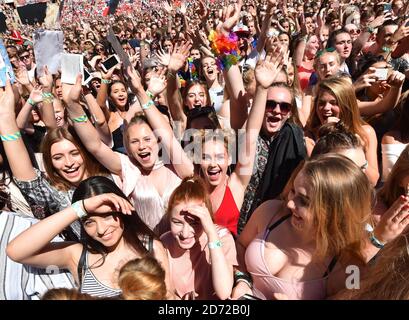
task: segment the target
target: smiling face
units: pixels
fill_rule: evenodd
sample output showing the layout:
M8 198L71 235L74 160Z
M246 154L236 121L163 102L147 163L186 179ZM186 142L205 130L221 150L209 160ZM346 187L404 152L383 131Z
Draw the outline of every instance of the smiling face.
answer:
M188 90L185 101L185 103L189 110L194 109L192 108L202 107L206 106L208 102L207 99L206 89L202 85L198 84L191 86Z
M93 239L99 242L107 248L111 248L116 247L122 238L124 229L123 224L117 214L107 214L105 215L91 215L87 217L83 224L84 229L89 236Z
M304 174L302 169L298 174L294 181L293 186L288 196L287 206L291 211L292 215L291 219L291 223L294 228L305 233L313 231L313 218L311 212L309 208L310 204L309 193L309 183Z
M55 117L57 124L58 127L64 126L66 124L65 121L65 109L63 106L61 101L57 99L54 99L53 102L54 111Z
M327 123L328 119L328 118L333 117L340 118L340 109L338 105L338 103L334 95L330 92L326 90L322 90L318 98L317 107L316 111L321 124Z
M129 126L126 133L128 136L128 143L127 148L128 152L140 165L143 169L147 170L151 170L155 164L158 157L158 153L159 149L157 140L152 130L147 123L140 122L139 123L133 124Z
M319 50L320 44L317 36L313 35L309 39L305 49L305 53L307 57L314 58L318 50Z
M278 103L275 108L271 107L266 107L265 113L262 125L262 129L264 133L271 137L278 133L287 120L291 115L291 111L287 112L281 107L279 103L292 104L292 96L289 90L285 88L276 87L268 88L267 101L274 101Z
M127 91L124 85L123 84L118 82L119 83L114 83L111 88L110 95L110 97L115 106L121 109L124 109L127 103L128 96Z
M51 147L50 151L51 161L54 168L61 177L69 182L74 185L78 185L86 176L84 160L78 148L69 140L64 139L60 141L55 143Z
M203 177L208 184L212 187L216 187L222 183L226 179L228 166L229 166L230 162L229 156L223 142L218 140L210 140L203 144L202 156L202 160L200 166Z
M192 201L182 202L177 204L170 212L170 224L171 232L177 243L179 247L185 250L189 250L198 242L199 238L203 233L203 228L199 219L188 213L185 209L192 206L202 206L204 205L202 201L194 200L190 200Z
M202 67L204 76L206 80L207 81L212 82L216 80L217 79L218 71L215 58L210 57L206 57L202 59Z

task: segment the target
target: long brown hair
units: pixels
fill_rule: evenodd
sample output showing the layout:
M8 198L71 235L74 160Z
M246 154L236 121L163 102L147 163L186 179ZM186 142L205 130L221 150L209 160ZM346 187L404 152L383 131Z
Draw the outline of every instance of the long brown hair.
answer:
M370 220L371 215L372 189L366 175L352 161L344 156L336 154L319 155L314 159L306 161L301 170L308 181L310 202L309 209L313 217L313 221L316 231L314 238L316 239L316 247L315 258L322 259L329 256L348 257L356 257L363 261L361 250L366 240L365 226Z
M106 176L109 174L108 170L99 163L86 149L72 127L65 128L63 127L59 127L49 131L47 135L44 138L41 147L43 156L44 166L50 182L53 186L60 190L67 191L73 187L71 183L59 175L52 164L51 149L52 145L61 141L67 140L74 144L80 153L84 161L85 170L88 176Z
M375 265L370 268L368 272L362 280L359 289L355 290L344 290L335 297L338 299L361 300L409 300L409 238L408 232L387 243L377 256Z
M323 91L326 91L335 97L340 111L339 117L347 130L359 136L363 142L363 146L367 147L369 143L368 139L363 127L366 123L361 119L354 88L348 80L341 77L330 77L319 82L317 94L314 100L313 108L307 121L306 129L311 132L316 136L318 130L322 125L317 113L318 109L319 99Z

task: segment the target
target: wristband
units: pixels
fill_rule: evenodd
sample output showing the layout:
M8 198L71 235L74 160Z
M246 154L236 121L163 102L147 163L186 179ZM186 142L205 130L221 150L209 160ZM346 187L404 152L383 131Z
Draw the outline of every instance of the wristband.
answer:
M240 278L236 280L234 284L236 286L239 282L243 282L247 284L249 287L250 288L252 289L253 288L252 283L247 280L243 278Z
M106 79L101 79L101 83L108 84L109 84L113 81Z
M223 247L222 246L222 242L219 240L215 240L217 241L209 242L208 245L209 249L214 249Z
M21 132L19 131L13 134L2 135L0 136L1 140L1 141L6 142L19 140L17 139L21 138Z
M371 243L377 248L381 249L384 248L385 243L383 243L377 239L373 233L371 233L370 238Z
M375 28L373 28L369 26L366 28L366 31L371 34L373 34L375 32Z
M143 110L147 110L148 109L153 105L154 105L154 102L151 100L149 100L149 101L141 106Z
M38 104L31 98L28 98L27 103L31 105L33 107L34 107Z
M83 199L72 204L72 208L75 212L79 219L81 219L87 216L87 213L84 206Z
M43 98L52 98L55 96L51 93L43 92L42 95Z
M147 89L146 93L150 99L153 99L154 97L154 95L148 90Z
M88 121L88 118L86 114L83 115L79 117L71 119L73 120L71 121L73 121L77 123L83 123Z

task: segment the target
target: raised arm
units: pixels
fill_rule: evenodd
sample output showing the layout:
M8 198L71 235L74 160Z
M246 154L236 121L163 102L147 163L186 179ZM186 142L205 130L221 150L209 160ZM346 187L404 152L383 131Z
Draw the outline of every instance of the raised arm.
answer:
M63 84L63 98L67 105L69 115L72 120L74 128L87 150L103 165L111 172L118 175L122 174L120 156L103 143L100 139L97 131L88 119L82 107L79 103L82 88L81 84L82 78L79 74L76 80L75 86Z
M170 55L162 52L157 54L159 60L162 65L166 66L168 70L167 77L167 98L171 114L174 121L178 121L182 122L183 130L186 126L186 122L187 118L183 111L183 102L181 94L179 88L177 72L185 65L188 57L191 46L188 42L180 44L175 44L172 52Z
M235 169L230 178L229 184L233 192L236 203L240 208L242 204L245 190L252 176L257 146L257 141L264 117L268 89L272 84L282 68L283 58L283 54L279 51L268 53L264 61L260 60L255 69L255 77L257 82L256 95L246 125L244 138L239 137L239 157Z
M133 91L137 97L148 120L153 129L156 136L160 136L161 142L170 158L172 164L180 178L183 178L192 176L194 171L193 164L187 156L179 143L174 136L173 131L170 125L156 107L152 100L154 97L164 90L165 86L165 77L163 74L152 78L148 90L149 93L153 95L152 99L149 97L143 88L140 77L135 71L135 70L128 69L128 74L131 80Z
M16 122L15 109L15 100L13 90L9 80L7 80L5 90L0 92L0 134L2 137L4 149L12 171L14 177L20 180L29 181L36 178L36 174L31 162L29 155L22 139L21 138L21 134Z
M42 86L42 95L43 97L42 106L39 110L42 120L47 128L48 129L52 129L57 128L57 123L55 117L54 109L53 104L53 99L54 97L52 93L53 83L53 78L51 74L48 70L47 65L44 68L43 76L39 77L39 80Z

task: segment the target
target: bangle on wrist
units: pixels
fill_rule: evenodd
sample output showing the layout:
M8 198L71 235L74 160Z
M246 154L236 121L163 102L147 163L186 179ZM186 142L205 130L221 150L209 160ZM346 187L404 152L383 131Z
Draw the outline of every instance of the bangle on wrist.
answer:
M101 83L106 84L110 84L112 81L108 79L101 79Z
M1 141L6 142L19 140L17 139L21 138L21 132L19 131L13 134L9 134L3 135L0 136Z
M247 284L249 288L253 289L251 288L253 288L252 283L251 283L247 280L243 278L239 278L241 279L237 279L237 281L235 281L234 285L236 286L239 282L243 282Z
M149 101L141 106L143 110L147 110L148 109L153 105L154 105L154 102L151 100L149 100Z
M217 241L209 242L208 244L208 248L211 249L221 248L222 246L222 242L219 240L215 240Z
M377 248L382 249L385 245L386 244L380 241L380 240L375 237L374 233L371 233L370 238L371 243Z
M81 219L87 216L88 213L87 212L85 209L83 200L80 200L72 204L72 208L75 212L78 218Z

